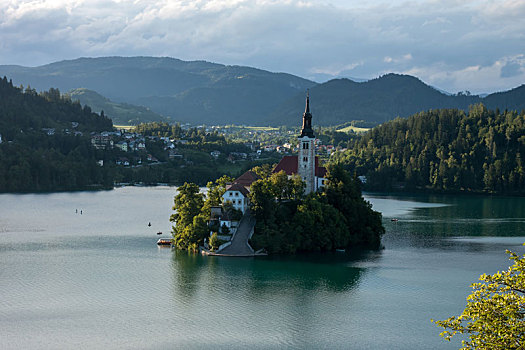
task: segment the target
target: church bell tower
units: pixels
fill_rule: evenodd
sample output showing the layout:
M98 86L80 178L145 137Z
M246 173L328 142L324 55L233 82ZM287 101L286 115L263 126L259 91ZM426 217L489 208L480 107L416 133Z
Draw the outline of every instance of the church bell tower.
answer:
M312 127L312 116L309 109L309 92L307 92L305 111L303 115L303 121L301 133L299 137L298 173L302 180L306 183L305 194L306 194L316 191L315 180L315 138Z

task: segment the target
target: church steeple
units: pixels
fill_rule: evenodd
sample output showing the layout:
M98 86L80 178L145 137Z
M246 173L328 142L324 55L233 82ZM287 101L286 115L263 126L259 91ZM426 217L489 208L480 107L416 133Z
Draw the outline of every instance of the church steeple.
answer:
M306 136L311 138L315 137L313 132L312 125L312 116L310 112L309 105L309 91L307 90L306 104L305 111L303 115L303 121L301 133L300 138Z

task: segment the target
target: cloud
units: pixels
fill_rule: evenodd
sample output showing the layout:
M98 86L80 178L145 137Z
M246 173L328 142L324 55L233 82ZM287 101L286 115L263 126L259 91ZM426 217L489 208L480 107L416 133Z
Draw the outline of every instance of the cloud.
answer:
M525 39L525 3L520 0L493 1L489 0L423 0L415 2L402 1L284 0L42 0L0 0L0 64L36 65L83 56L134 55L169 56L188 60L201 59L229 64L250 65L274 71L284 71L303 76L321 75L325 78L351 75L356 77L371 78L387 72L419 72L421 78L439 83L438 87L447 90L465 90L490 89L511 88L523 74L522 62L510 62L508 58L522 56Z

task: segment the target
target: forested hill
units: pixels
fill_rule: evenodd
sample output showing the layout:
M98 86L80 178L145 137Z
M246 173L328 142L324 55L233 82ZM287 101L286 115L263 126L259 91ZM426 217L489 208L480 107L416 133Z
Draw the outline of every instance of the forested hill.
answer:
M334 125L353 120L362 120L368 122L382 123L398 117L406 117L424 110L446 108L455 108L468 111L469 105L481 103L492 109L498 109L520 110L525 109L525 84L509 91L491 94L483 98L476 95L461 93L454 95L447 95L424 83L420 80L409 75L387 74L379 78L359 83L346 79L336 79L310 88L311 104L311 110L317 125ZM304 106L304 96L298 95L282 103L273 113L269 119L271 124L277 124L296 125L299 112Z
M68 92L67 95L71 97L72 100L78 100L82 105L86 105L92 108L92 110L99 113L104 110L105 115L111 118L116 125L136 125L142 123L149 122L162 121L166 122L168 119L152 111L148 108L124 103L116 103L101 95L94 91L83 88L79 88Z
M37 93L35 89L27 88L23 91L14 85L4 77L0 82L0 133L5 140L13 140L17 134L32 130L41 132L42 128L65 129L84 131L94 131L111 130L113 126L110 119L92 112L90 107L82 107L79 102L74 102L66 96L61 96L60 90L52 88L48 91Z
M499 111L489 110L484 106L479 104L471 107L467 115L463 110L453 109L433 110L416 114L406 119L399 118L374 128L361 138L346 152L334 155L333 162L342 162L350 170L356 171L357 175L367 175L366 188L374 190L416 190L492 192L525 195L525 112Z
M95 185L102 187L112 187L113 179L106 168L97 165L95 151L90 142L90 131L112 130L112 121L104 116L93 113L89 107L83 107L67 98L61 96L58 90L54 89L38 94L32 89L21 90L3 78L0 82L0 192L18 192L85 189Z
M275 108L287 99L299 93L303 96L306 89L313 86L314 82L290 74L274 73L250 67L230 66L202 61L182 61L174 58L144 57L103 57L101 58L84 58L58 62L38 67L0 66L0 75L8 75L18 84L30 85L39 90L56 87L63 91L68 91L78 88L86 88L94 91L115 102L144 106L174 121L187 122L194 124L261 124Z
M405 117L424 110L443 108L457 108L467 111L471 104L482 103L492 110L496 108L518 110L525 109L525 84L509 91L490 94L484 98L463 93L452 95L445 94L412 76L395 74L388 74L369 81L357 82L347 79L336 79L321 84L289 74L271 72L250 67L224 65L202 61L186 61L165 57L102 57L98 58L84 58L58 62L37 67L0 66L0 76L7 75L17 84L29 85L40 91L53 87L65 92L81 88L91 90L116 103L125 103L146 108L174 122L214 125L218 124L273 125L300 125L306 89L310 89L311 105L315 125L338 125L355 120L382 123L398 116ZM157 120L150 115L139 113L136 117L128 118L133 123ZM110 117L117 117L116 113L111 114L104 109ZM119 121L126 120L123 114Z

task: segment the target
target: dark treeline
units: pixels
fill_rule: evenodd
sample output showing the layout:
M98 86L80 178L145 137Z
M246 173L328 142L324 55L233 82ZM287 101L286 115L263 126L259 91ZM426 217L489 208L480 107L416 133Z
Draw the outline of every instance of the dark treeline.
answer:
M74 134L76 130L82 133L112 129L112 123L110 119L92 112L88 107L82 108L79 104L61 96L57 88L39 93L29 87L25 89L16 87L5 77L0 80L0 133L2 140L0 147L0 192L42 191L84 189L94 186L103 187L113 186L111 169L99 167L96 162L97 157L88 137ZM44 129L55 129L53 135L47 135Z
M112 121L104 116L93 113L89 107L83 107L77 102L72 102L69 97L61 95L59 90L52 88L48 91L38 93L33 89L28 86L24 91L22 87L14 87L11 82L5 76L0 82L0 132L4 140L14 140L21 131L25 132L29 130L40 130L43 128L72 129L72 122L79 123L75 130L84 131L94 131L111 130L113 126Z
M525 156L525 112L504 111L504 112L488 110L481 104L471 106L468 115L461 110L453 109L432 110L416 114L406 119L399 118L376 127L354 142L351 149L334 157L332 161L341 162L349 169L367 177L366 189L374 190L389 190L396 189L413 190L494 192L513 194L525 194L525 170L522 156Z
M361 195L360 183L339 165L330 165L328 169L327 184L322 191L309 194L308 196L303 196L304 184L298 176L289 179L284 172L273 174L268 178L254 182L250 189L251 208L257 220L254 234L250 242L255 249L265 249L270 253L289 253L315 251L331 251L342 248L352 248L358 246L378 249L384 229L381 222L381 214L372 210L370 203L366 202Z

